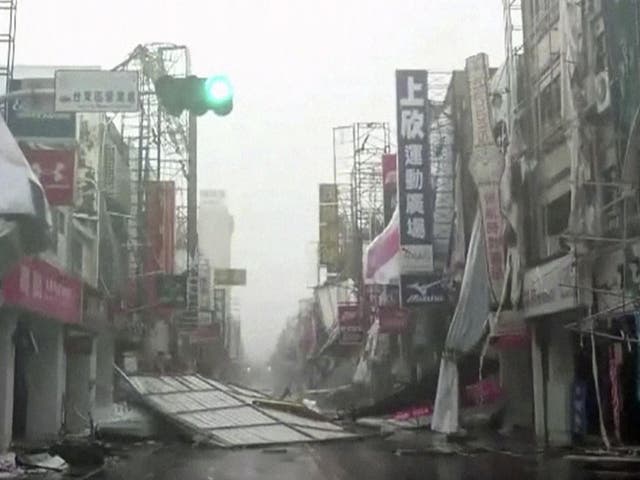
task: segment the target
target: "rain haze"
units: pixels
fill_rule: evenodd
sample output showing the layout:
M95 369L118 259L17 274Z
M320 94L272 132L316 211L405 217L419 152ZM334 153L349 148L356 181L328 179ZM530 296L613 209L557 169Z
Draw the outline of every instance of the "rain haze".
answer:
M284 0L254 1L205 1L112 0L108 2L92 0L25 0L18 9L17 65L100 65L107 69L119 63L140 43L167 42L187 45L191 51L193 72L199 75L227 72L235 86L234 114L224 118L208 115L199 120L199 188L226 189L236 226L233 242L233 265L248 268L248 286L235 292L240 299L243 334L247 356L256 360L267 358L287 317L296 312L298 300L311 294L310 287L315 280L315 260L312 246L317 237L317 183L331 180L332 127L360 121L394 121L394 71L398 68L424 68L441 72L463 67L463 59L480 51L488 52L492 65L498 65L504 55L500 0L363 1L331 0L320 2Z

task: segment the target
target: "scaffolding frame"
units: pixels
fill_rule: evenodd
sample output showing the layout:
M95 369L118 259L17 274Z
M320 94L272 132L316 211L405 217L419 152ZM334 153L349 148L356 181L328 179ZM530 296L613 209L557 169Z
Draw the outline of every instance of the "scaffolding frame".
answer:
M149 181L174 181L176 191L175 246L177 252L186 251L188 243L188 181L190 173L189 155L193 146L190 136L190 116L187 112L178 117L170 116L160 105L155 92L154 80L163 75L184 77L190 74L190 55L187 46L167 43L152 43L137 46L129 56L112 70L138 72L139 84L140 108L138 112L117 114L113 120L118 124L124 141L129 151L132 192L131 206L133 221L129 229L130 271L138 278L144 275L144 264L146 252L150 246L146 228L146 186ZM197 300L198 265L196 260L189 269L187 284L187 311L194 311L195 315L184 315L180 325L186 328L197 326ZM188 258L178 267L188 267ZM195 283L196 288L188 288Z
M15 58L16 12L17 14L17 0L0 0L0 56L4 58L5 62L0 64L0 84L4 84L4 100L0 106L4 118L6 119L8 111L8 97L6 96L9 92L11 87L10 85L13 78L13 74Z

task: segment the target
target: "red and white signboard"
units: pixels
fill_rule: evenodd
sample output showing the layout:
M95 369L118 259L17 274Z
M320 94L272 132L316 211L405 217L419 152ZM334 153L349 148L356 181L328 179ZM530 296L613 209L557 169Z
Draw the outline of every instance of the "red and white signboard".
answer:
M338 325L340 329L340 345L354 345L362 343L364 339L364 331L360 315L360 312L358 304L348 303L338 305Z
M33 149L25 145L21 145L21 149L31 166L34 172L38 177L44 189L46 197L50 205L55 206L72 205L74 196L74 182L75 150L69 150Z
M490 282L494 300L499 302L502 292L505 273L505 258L504 235L505 223L501 212L500 195L500 180L504 172L505 164L505 159L496 144L492 133L489 103L489 75L488 58L484 53L466 59L466 70L468 81L473 132L473 150L470 162L470 171L478 189L485 235L486 252Z
M394 306L380 306L379 311L380 333L397 334L403 333L407 330L409 321L409 311L406 309Z
M16 307L51 318L67 324L79 324L82 320L82 284L80 280L70 276L49 263L34 257L26 257L5 274L2 280L2 296L6 305Z

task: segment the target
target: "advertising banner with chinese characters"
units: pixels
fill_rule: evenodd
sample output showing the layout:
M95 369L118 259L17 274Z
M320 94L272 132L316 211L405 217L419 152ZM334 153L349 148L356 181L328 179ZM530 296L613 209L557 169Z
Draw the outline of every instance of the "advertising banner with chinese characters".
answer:
M430 168L429 125L430 120L428 98L428 73L424 70L396 70L397 143L398 147L397 160L398 197L401 253L401 298L403 306L420 306L430 303L427 295L408 294L407 276L411 275L413 283L416 277L426 280L428 274L433 272L431 187Z
M318 246L319 264L327 268L328 273L337 273L339 260L339 222L338 199L338 192L337 185L333 184L319 184L319 242Z
M76 138L76 113L56 112L54 106L53 79L28 79L12 80L10 86L11 92L30 90L30 94L17 97L9 101L7 123L14 137L19 140L28 139L37 139L50 141L74 143Z
M89 70L56 70L55 75L55 112L136 112L139 108L138 77L138 71L111 71Z
M34 257L28 257L23 259L7 272L3 278L1 290L5 305L21 308L67 324L79 324L82 320L82 283L79 279L70 276L49 263Z
M486 54L479 54L466 60L466 69L470 98L473 138L473 149L470 162L470 171L478 190L484 230L486 254L492 295L494 302L499 302L505 279L505 249L504 236L505 222L501 212L500 189L500 181L504 172L505 160L496 143L492 132L489 99L489 73L488 58Z
M74 201L75 151L70 150L33 149L21 143L21 148L25 156L32 168L34 172L38 177L44 189L46 197L50 205L57 206L72 205Z
M156 272L173 273L175 254L175 184L171 181L149 181L146 185L146 227L148 248L145 260L145 273Z
M397 154L384 154L382 158L383 196L384 218L385 226L389 223L393 215L393 213L397 205Z
M364 330L361 319L359 305L354 303L344 303L338 305L338 326L340 330L340 345L354 345L361 344L364 340Z

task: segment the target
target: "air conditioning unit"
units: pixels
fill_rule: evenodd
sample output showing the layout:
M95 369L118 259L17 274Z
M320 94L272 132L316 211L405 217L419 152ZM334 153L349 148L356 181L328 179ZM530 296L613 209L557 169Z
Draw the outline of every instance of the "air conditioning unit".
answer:
M611 107L611 100L609 78L607 70L603 70L595 75L595 100L597 112L602 113Z

